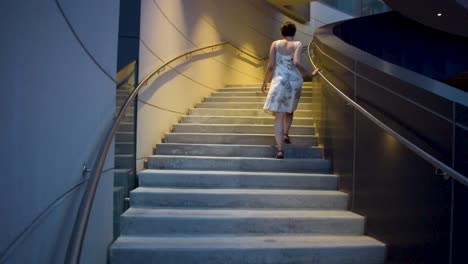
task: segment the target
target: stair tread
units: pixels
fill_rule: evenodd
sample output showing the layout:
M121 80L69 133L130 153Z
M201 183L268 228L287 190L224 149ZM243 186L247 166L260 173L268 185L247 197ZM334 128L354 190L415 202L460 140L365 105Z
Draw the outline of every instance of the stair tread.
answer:
M267 118L274 119L274 117L272 114L271 117L267 116L229 116L211 115L188 115L186 116L193 117L217 117L234 118L247 118L260 119ZM294 119L301 119L308 120L312 120L315 118L309 117L294 117Z
M334 174L312 173L304 173L274 172L260 172L238 171L218 171L212 170L208 171L198 170L169 170L147 169L140 172L140 175L145 174L167 174L178 175L182 174L205 175L217 175L221 174L228 175L243 175L247 176L251 175L258 176L268 176L289 177L331 177L335 178L339 176Z
M146 187L138 187L131 192L135 194L138 193L160 193L183 194L187 193L196 194L234 194L232 195L240 194L263 195L261 194L280 195L322 195L345 196L349 196L345 193L340 191L332 190L310 190L288 189L242 189L238 188L234 189L226 189L186 188L168 188Z
M224 144L218 143L214 144L196 143L179 143L167 142L163 142L161 143L156 144L159 145L174 145L174 146L179 145L183 145L204 146L221 146L230 147L234 146L249 147L256 147L254 148L261 147L265 147L270 148L274 146L270 145L262 145L242 144ZM288 148L302 148L300 149L307 148L322 148L318 146L312 146L298 145L288 144L283 147ZM254 134L256 135L260 135L264 136L266 135L271 136L268 134ZM187 133L181 132L176 132L179 134L185 134ZM200 134L208 134L206 133L197 133ZM223 134L221 133L212 133L215 134ZM240 135L244 135L244 134L238 134ZM245 135L249 135L250 134L246 134Z
M209 209L173 208L130 208L122 215L126 217L168 217L191 218L261 218L305 218L328 219L334 218L359 219L363 219L364 217L352 212L343 210L282 210L261 209L251 210L234 208L232 209Z
M237 127L241 126L250 127L274 127L274 125L272 123L271 125L265 124L220 124L202 123L177 123L176 126L228 126ZM315 128L315 126L299 125L292 125L291 128Z
M232 98L230 99L234 98L238 99L255 98L262 98L263 100L263 97L255 96L225 96L227 97L220 96L216 96L216 98ZM311 99L315 97L312 96L301 96L300 99Z
M213 111L217 111L221 110L230 111L265 111L261 108L256 109L240 108L217 108L199 107L194 107L196 108L191 108L188 110L194 110ZM301 112L309 113L310 112L320 112L317 110L310 110L298 109L294 111L294 113Z
M208 135L227 136L240 136L244 137L257 136L274 136L274 134L258 134L242 133L244 134L238 133L224 133L200 132L170 132L165 135L171 134L172 135L186 135L184 136L193 135L204 135L204 136ZM294 135L290 134L291 138L293 136L299 138L303 138L316 137L318 136L312 135Z
M200 156L178 155L163 155L157 154L159 155L151 155L147 157L150 158L172 158L193 159L210 159L227 160L225 159L232 160L254 160L261 161L266 160L271 161L269 160L274 160L278 162L308 162L312 160L321 160L325 161L326 160L315 158L289 158L281 160L271 157L239 157L207 156Z
M359 247L384 247L384 244L370 237L361 235L357 236L329 235L300 235L296 234L290 235L230 235L224 235L196 236L192 235L186 236L181 235L163 236L122 236L117 239L112 247L113 249L124 248L146 248L150 249L155 248L162 249L173 248L196 249L218 249L227 248L232 249L271 248L306 248L310 247L319 248L350 247L356 248Z

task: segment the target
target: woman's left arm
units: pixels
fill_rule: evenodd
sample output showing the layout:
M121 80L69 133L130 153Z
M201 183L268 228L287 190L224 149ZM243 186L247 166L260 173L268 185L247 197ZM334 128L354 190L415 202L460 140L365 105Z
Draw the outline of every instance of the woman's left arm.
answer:
M295 49L294 54L293 62L296 67L301 73L305 78L308 74L309 74L302 64L301 64L300 60L302 48L302 44L300 41L298 44L298 47ZM317 68L311 72L312 77L317 75L317 74L320 69L318 68Z

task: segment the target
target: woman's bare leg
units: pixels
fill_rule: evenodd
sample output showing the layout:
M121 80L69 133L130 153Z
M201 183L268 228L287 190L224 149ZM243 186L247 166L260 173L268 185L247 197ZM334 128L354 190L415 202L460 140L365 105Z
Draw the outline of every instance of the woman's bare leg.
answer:
M291 126L293 119L293 117L294 113L285 113L284 121L283 134L287 135L289 134L289 130Z
M283 150L283 139L284 121L284 113L277 112L275 115L275 139L277 144L278 150Z

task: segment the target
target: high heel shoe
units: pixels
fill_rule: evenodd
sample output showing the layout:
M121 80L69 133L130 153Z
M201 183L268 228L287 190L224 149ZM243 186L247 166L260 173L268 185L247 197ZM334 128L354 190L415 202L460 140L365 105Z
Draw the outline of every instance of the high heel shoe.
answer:
M283 159L284 157L284 151L282 150L278 150L275 158L278 159Z
M288 134L284 134L283 138L283 142L286 144L291 144L290 138L289 138Z

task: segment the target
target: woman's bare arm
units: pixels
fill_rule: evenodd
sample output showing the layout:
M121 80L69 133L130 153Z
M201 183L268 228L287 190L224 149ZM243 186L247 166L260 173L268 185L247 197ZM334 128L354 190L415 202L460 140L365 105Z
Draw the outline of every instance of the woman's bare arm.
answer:
M267 89L267 82L269 82L271 81L275 65L276 57L276 50L275 46L276 41L273 41L270 48L269 60L265 74L263 82L261 86L261 91L264 93L266 93Z
M293 62L296 67L301 73L304 77L308 75L308 73L307 71L301 63L301 58L300 60L302 48L302 44L303 43L299 42L298 47L295 49L293 58Z
M302 48L302 44L300 41L299 44L297 48L294 52L293 62L296 67L301 73L305 78L308 74L307 70L302 65L300 60ZM320 70L319 68L315 68L311 73L312 77L317 75Z

